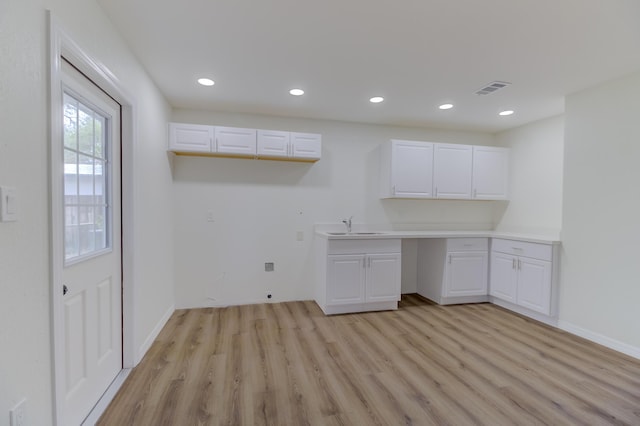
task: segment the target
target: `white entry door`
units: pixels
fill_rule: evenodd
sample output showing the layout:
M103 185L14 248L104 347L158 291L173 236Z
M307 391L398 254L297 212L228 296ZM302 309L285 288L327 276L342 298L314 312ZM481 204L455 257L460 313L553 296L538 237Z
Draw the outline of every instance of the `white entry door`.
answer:
M58 147L61 152L52 152L61 162L61 193L53 193L53 207L62 210L53 216L62 219L53 225L63 228L53 234L58 236L54 250L60 250L62 255L54 256L58 264L59 290L61 319L57 336L62 340L61 353L56 366L59 391L63 400L60 405L65 425L80 425L122 368L122 314L121 290L122 276L121 237L120 106L91 82L63 61L62 94L62 146Z

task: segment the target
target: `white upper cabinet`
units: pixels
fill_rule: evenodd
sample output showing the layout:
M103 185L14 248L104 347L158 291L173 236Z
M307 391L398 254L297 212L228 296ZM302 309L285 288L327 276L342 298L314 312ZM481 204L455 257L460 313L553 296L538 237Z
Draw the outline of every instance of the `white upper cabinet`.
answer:
M214 135L214 126L176 123L169 123L169 150L180 152L192 152L211 153L212 142Z
M472 196L474 199L487 200L504 200L508 199L509 154L509 149L507 148L480 146L473 146L473 191Z
M321 134L299 133L292 132L290 136L291 144L291 155L289 156L295 159L300 159L317 160L321 158Z
M433 144L425 142L401 140L392 140L381 147L381 198L433 198Z
M215 127L216 154L224 154L246 156L256 156L256 138L257 132L255 129L251 129L227 127Z
M214 156L222 156L276 159L307 162L315 162L321 158L322 149L321 134L301 133L283 131L261 130L242 128L175 123L169 123L169 151L188 154L200 154Z
M272 158L281 158L289 156L290 148L290 132L265 130L258 130L257 137L257 153L259 157Z
M321 135L317 134L288 132L282 131L258 130L257 138L257 153L259 158L265 158L284 159L306 161L314 161L321 158Z
M471 145L445 144L436 143L434 149L434 192L436 198L455 199L471 199L472 175L472 166L473 150Z
M437 143L402 140L391 140L380 147L380 198L418 198L500 200L508 200L508 186L509 148Z

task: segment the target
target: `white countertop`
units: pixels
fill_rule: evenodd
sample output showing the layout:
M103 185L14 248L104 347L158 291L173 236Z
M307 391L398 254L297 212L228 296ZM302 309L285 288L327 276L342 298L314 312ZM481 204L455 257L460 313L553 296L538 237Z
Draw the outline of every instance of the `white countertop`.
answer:
M341 230L331 230L317 229L315 233L317 236L331 240L358 239L395 239L432 238L467 238L471 237L488 238L497 238L515 240L547 244L559 244L560 240L558 236L551 236L527 234L498 232L489 230L483 231L475 231L471 230L463 231L449 231L445 230L419 231L404 230L400 231L377 231L374 229L367 229L365 233L359 233L355 231L351 233L345 233Z

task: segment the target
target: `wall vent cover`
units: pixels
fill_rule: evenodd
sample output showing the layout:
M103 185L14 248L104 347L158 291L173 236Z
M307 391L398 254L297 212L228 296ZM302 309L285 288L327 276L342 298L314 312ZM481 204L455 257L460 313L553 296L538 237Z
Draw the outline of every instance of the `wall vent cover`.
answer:
M504 88L511 84L512 83L501 81L493 81L482 88L476 92L474 92L478 95L487 95L495 92L496 91Z

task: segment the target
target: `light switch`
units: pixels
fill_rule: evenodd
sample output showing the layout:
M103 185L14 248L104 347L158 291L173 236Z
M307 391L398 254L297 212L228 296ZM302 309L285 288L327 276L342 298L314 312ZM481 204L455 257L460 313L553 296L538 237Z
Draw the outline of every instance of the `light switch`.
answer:
M6 222L17 221L18 217L18 205L17 192L15 188L11 187L0 187L0 222Z

